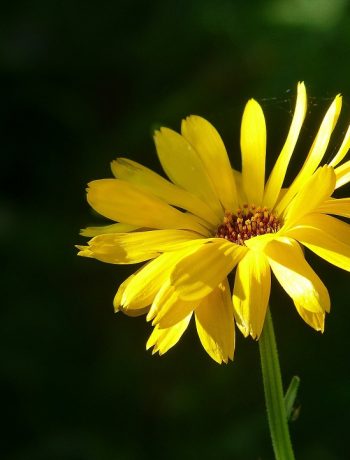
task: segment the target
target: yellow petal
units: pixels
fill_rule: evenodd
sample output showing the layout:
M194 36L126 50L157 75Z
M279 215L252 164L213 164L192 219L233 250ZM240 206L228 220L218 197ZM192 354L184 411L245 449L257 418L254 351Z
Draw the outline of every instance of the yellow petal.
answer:
M298 84L297 93L297 99L294 114L288 135L284 145L272 171L266 185L263 202L265 206L272 210L279 196L289 163L291 157L298 139L303 122L304 121L307 107L307 99L305 86L303 82Z
M88 242L89 246L84 248L78 255L85 256L85 250L88 251L88 257L93 257L101 261L114 264L129 264L141 262L157 257L161 252L172 251L183 248L184 243L192 244L192 241L199 239L199 235L190 231L182 230L167 230L154 230L142 232L111 234L107 234L96 236Z
M235 280L233 294L233 303L236 322L237 325L246 338L250 334L254 339L258 339L262 330L269 300L271 280L270 269L267 259L263 252L250 250L239 263L236 270Z
M261 205L263 200L265 173L266 141L266 127L264 115L261 106L252 98L246 105L243 115L241 129L242 174L243 188L250 204Z
M229 359L233 360L235 344L235 335L233 311L229 285L227 279L217 287L206 297L202 301L195 311L196 327L201 342L204 348L211 357L213 359L220 364L223 362L227 363Z
M291 226L306 215L312 212L322 203L330 197L334 190L335 186L335 174L333 168L326 165L317 170L305 183L304 185L296 195L287 208L284 214L285 223L283 228L285 229Z
M164 283L162 287L157 294L153 302L146 320L150 320L154 317L152 324L158 324L162 328L167 328L176 324L184 318L191 312L194 310L198 303L198 302L184 300L180 298L178 294L170 283Z
M335 167L336 181L336 189L350 182L350 161L348 161L344 163L336 168Z
M185 257L197 248L197 242L193 242L193 244L188 248L173 252L165 253L143 266L138 272L133 275L123 291L119 299L117 299L124 309L136 309L145 307L152 304L157 293L166 282L170 275L170 271L181 258Z
M147 350L152 347L154 347L152 353L153 354L157 352L161 355L165 353L178 342L181 337L188 326L192 313L178 323L168 328L161 329L158 324L153 331L147 342L146 347Z
M324 332L325 312L317 313L312 312L307 310L300 306L301 305L295 304L296 308L299 314L306 323L317 331Z
M249 249L257 251L263 251L266 245L280 235L280 230L279 232L273 233L268 233L263 235L259 235L255 237L253 237L245 241L245 244Z
M265 252L272 270L277 279L287 293L293 300L297 308L301 307L314 313L321 313L330 309L330 301L327 289L321 280L306 261L302 251L298 244L289 238L280 238L277 240L273 241L265 248Z
M89 237L93 237L99 235L111 233L122 233L131 232L139 228L139 227L133 225L121 223L114 223L116 224L94 227L88 227L84 229L82 229L80 233L82 236Z
M145 193L130 183L121 180L113 179L104 179L91 182L89 184L87 199L89 203L97 212L110 219L141 227L165 229L167 228L182 229L190 229L205 235L209 232L198 224L194 218L173 208L163 201L156 197Z
M323 120L312 146L302 168L282 199L276 206L276 212L280 215L290 202L294 196L300 189L304 185L306 180L312 175L319 165L327 149L331 135L338 119L340 113L342 100L340 95L338 95L333 102L327 112Z
M342 143L338 151L332 160L329 164L331 166L335 167L341 162L348 152L350 148L350 126L349 126L346 133Z
M237 245L220 238L216 238L199 247L195 252L179 261L172 272L170 278L171 282L180 298L187 301L194 301L202 299L210 293L228 274L236 265L247 250L246 247Z
M132 317L136 317L144 315L148 313L150 307L149 306L141 309L128 309L126 310L121 308L120 311L121 311L126 315Z
M298 240L305 246L324 259L342 269L350 272L350 225L330 216L321 214L313 214L307 216L294 227L287 231L287 235Z
M232 170L224 144L220 136L214 127L206 120L198 116L191 116L182 121L181 130L182 134L196 151L203 164L217 194L224 208L228 210L232 210L238 208L238 202L236 201L237 193Z
M237 189L237 202L239 203L239 207L243 206L244 204L248 203L248 200L243 189L243 186L242 173L234 169L232 169Z
M182 208L200 217L216 227L219 224L218 219L208 205L196 196L177 186L170 182L151 170L134 161L123 158L119 158L111 163L111 168L114 175L118 178L131 183L145 191L149 194L152 194L172 205Z
M121 300L124 292L127 286L131 281L133 277L134 277L136 273L134 273L125 280L119 286L116 294L113 301L114 308L115 312L117 312L121 310ZM139 272L142 268L138 270Z
M200 158L189 142L182 136L174 131L167 128L161 128L161 130L156 132L154 138L159 159L165 172L172 182L197 196L207 204L213 211L220 220L223 215L223 211L219 201L213 189L210 179Z
M331 199L327 200L318 207L315 211L318 213L323 213L336 215L344 217L350 218L350 198L341 198L339 199Z

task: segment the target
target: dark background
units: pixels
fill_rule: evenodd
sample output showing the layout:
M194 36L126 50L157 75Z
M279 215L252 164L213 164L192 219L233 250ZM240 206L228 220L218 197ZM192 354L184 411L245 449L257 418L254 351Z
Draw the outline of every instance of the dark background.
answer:
M104 223L86 205L84 191L87 181L110 176L109 162L118 156L127 156L159 171L152 139L152 129L163 124L178 130L181 118L192 113L207 117L221 131L235 167L240 167L239 146L240 117L246 100L253 96L260 101L267 116L269 164L273 163L286 135L292 115L296 83L305 80L311 100L302 139L295 156L295 171L304 157L331 98L341 91L344 95L344 110L328 154L334 153L350 119L350 5L348 0L188 1L117 1L112 2L35 0L9 3L0 10L0 120L1 165L0 226L3 294L0 328L2 458L10 460L126 460L158 458L177 459L273 459L264 408L257 343L238 334L235 361L227 365L217 366L203 351L192 325L178 345L162 358L145 351L145 343L152 328L142 319L113 314L112 300L118 285L135 267L114 266L76 257L75 244L84 242L77 232L86 225ZM297 458L325 460L347 459L350 399L348 274L307 255L331 291L333 309L322 336L303 324L288 297L276 285L271 301L285 385L295 373L302 377L298 403L301 407L299 419L291 427Z

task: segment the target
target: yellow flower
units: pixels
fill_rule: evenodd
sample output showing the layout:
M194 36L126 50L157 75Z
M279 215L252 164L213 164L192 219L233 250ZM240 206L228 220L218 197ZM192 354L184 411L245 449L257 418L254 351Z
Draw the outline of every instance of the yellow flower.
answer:
M235 338L234 321L243 334L258 339L262 330L269 299L271 271L293 301L300 316L316 330L323 331L325 315L331 309L328 289L306 261L301 245L340 268L350 271L350 226L332 215L350 218L350 198L337 199L332 197L334 190L350 181L350 160L342 163L350 146L350 126L338 151L331 162L320 167L341 109L341 96L337 96L327 111L302 167L290 186L282 188L288 166L306 114L307 102L305 86L299 82L295 110L287 139L265 184L266 125L263 110L253 98L246 105L242 119L241 134L242 173L232 170L223 141L214 127L202 117L191 116L182 121L181 134L164 127L155 133L155 143L160 162L170 181L134 161L121 158L111 163L114 178L90 182L87 194L88 203L99 213L117 223L102 227L91 227L81 231L84 236L93 237L86 246L79 246L79 255L114 264L129 264L149 261L119 286L114 302L115 309L133 316L145 314L154 327L146 346L161 355L178 342L193 315L201 343L210 356L219 363L233 359ZM232 295L228 279L235 267Z

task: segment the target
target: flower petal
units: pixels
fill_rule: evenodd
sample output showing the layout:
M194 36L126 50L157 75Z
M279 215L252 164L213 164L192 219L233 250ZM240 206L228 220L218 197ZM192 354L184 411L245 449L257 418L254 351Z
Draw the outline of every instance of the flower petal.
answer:
M198 302L184 300L180 298L174 287L168 282L162 285L153 302L150 310L147 316L148 321L154 318L152 324L154 325L158 324L162 328L167 328L173 326L187 316L191 312L194 310L198 303Z
M248 203L248 200L243 189L243 185L242 174L241 172L234 169L232 169L237 189L237 202L241 204L239 205L241 206L246 203Z
M338 119L340 113L342 100L340 95L338 95L333 102L327 112L324 118L304 164L286 193L276 207L276 212L280 214L290 202L294 196L300 189L308 178L312 175L319 165L327 149L330 139L332 133Z
M350 182L350 161L348 161L344 163L336 168L335 167L336 181L336 189Z
M264 115L261 106L253 98L247 102L242 118L241 135L242 172L243 187L249 203L254 204L258 206L262 204L264 190L265 172L266 142L266 127Z
M262 330L269 300L271 280L270 269L267 259L263 252L250 250L239 263L236 270L235 280L233 294L233 303L236 322L237 325L245 337L251 335L254 339L258 339Z
M233 311L229 285L227 279L217 287L206 297L202 301L195 311L196 328L201 342L204 348L211 357L213 359L220 364L223 362L227 363L229 359L233 360L235 344L235 333Z
M325 312L317 313L312 312L305 309L298 304L295 304L296 308L299 314L306 323L310 326L317 331L324 332Z
M287 231L287 235L298 240L312 251L324 259L342 269L350 272L350 225L328 215L320 214L313 214L307 216L294 227Z
M220 220L223 216L223 211L219 201L213 189L210 179L200 158L189 142L182 136L173 130L166 128L161 128L161 130L156 132L154 138L159 159L165 172L172 182L197 196L208 205Z
M157 324L147 342L146 347L147 350L152 347L154 347L152 353L153 354L159 351L159 355L163 355L165 353L179 341L184 332L187 328L192 315L192 313L185 318L176 324L168 328L161 328Z
M122 233L131 232L139 228L139 227L133 225L121 223L116 223L114 224L95 227L88 227L84 229L81 230L80 235L87 237L92 237L104 234L113 233Z
M164 230L155 230L140 232L98 235L88 242L88 246L79 248L83 249L77 255L92 257L104 262L115 264L128 264L137 263L157 257L161 252L172 251L183 248L184 243L191 244L193 240L201 239L199 235L190 231L182 230L172 230L168 229Z
M315 211L318 213L323 213L336 215L344 217L350 218L350 198L341 198L339 199L331 199L327 200L318 207Z
M330 197L334 190L336 178L333 168L326 165L317 170L311 177L307 179L304 185L296 195L287 208L284 213L284 217L285 223L282 230L288 228L308 214L315 210L318 206Z
M127 280L128 282L121 292L118 289L114 304L118 310L120 304L123 309L136 309L145 307L151 305L156 295L168 278L173 267L179 260L189 254L198 247L193 242L193 246L179 251L164 253L145 265Z
M87 199L89 203L97 212L110 219L141 227L165 229L169 228L180 229L189 229L207 235L208 231L201 226L191 215L183 213L172 207L163 201L156 197L145 193L130 183L116 179L103 179L90 182L87 195Z
M192 301L199 300L205 297L215 288L216 288L240 260L248 249L246 247L237 245L220 238L215 238L200 247L194 252L177 263L170 277L171 282L180 298L187 301Z
M197 116L191 116L182 121L181 130L182 134L193 147L196 151L201 160L219 198L224 208L228 210L232 210L238 207L236 187L230 162L223 142L220 136L216 130L208 121L201 117Z
M301 307L314 313L322 313L330 310L330 298L326 287L317 275L306 261L299 245L294 241L288 238L280 238L277 240L273 241L265 248L265 252L272 270L277 279L287 293L293 300L297 308Z
M263 201L265 206L272 210L279 196L289 163L291 157L298 139L303 122L304 121L307 107L307 99L305 86L303 82L298 84L296 105L292 121L288 135L284 145L276 162L268 180L265 189L264 197Z
M332 160L329 164L331 166L336 167L344 158L348 152L350 148L350 126L349 126L346 133L342 143L338 151Z
M170 204L186 210L202 218L211 224L215 226L219 225L218 219L209 206L196 196L177 186L167 180L151 170L134 161L123 158L119 158L111 163L111 168L114 175L118 178L131 183L150 194L154 195Z

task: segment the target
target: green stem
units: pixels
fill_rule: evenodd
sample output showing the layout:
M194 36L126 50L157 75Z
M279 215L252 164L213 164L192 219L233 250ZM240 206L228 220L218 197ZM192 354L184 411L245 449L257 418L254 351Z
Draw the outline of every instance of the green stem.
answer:
M269 425L275 457L276 460L295 460L292 448L289 432L285 405L283 393L282 382L276 343L271 315L268 309L263 330L259 340L259 346L263 379L266 405Z

